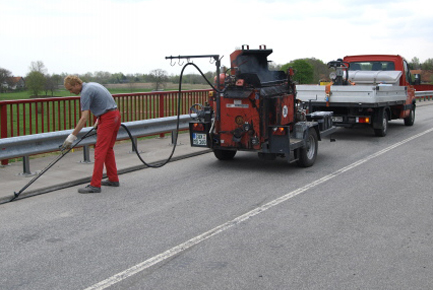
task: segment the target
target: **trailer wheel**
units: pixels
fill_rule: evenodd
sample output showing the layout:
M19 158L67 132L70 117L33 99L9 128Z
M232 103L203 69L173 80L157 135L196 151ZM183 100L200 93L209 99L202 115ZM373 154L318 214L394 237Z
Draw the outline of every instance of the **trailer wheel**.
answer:
M222 160L229 160L233 159L236 154L237 151L235 150L230 150L214 149L213 152L217 159Z
M302 148L299 149L299 158L297 162L298 166L303 167L309 167L313 165L316 159L318 151L318 139L316 131L313 127L308 130L309 135L306 141L306 147Z
M404 119L404 122L405 126L412 126L414 124L415 118L415 105L410 111L410 113L408 117Z
M381 128L374 129L375 136L382 137L386 136L388 127L388 115L386 110L384 108L382 111L382 116L381 114L382 119L382 123L380 127Z

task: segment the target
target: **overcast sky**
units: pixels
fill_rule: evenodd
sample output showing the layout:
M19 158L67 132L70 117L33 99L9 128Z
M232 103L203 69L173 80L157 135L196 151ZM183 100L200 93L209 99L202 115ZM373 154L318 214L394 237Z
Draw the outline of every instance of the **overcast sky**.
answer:
M130 73L147 73L155 69L165 70L169 74L180 74L182 67L177 64L173 67L165 56L219 54L222 58L222 64L228 66L231 53L245 43L254 50L263 44L274 51L268 58L278 64L284 64L296 59L313 57L326 62L354 54L400 54L410 61L417 56L421 62L433 57L433 20L430 0L324 0L304 0L300 1L284 0L220 0L216 1L196 0L38 0L0 0L0 67L11 71L14 76L26 76L32 61L42 61L50 74L57 73L82 74L99 71ZM204 72L215 71L215 66L209 63L209 59L198 59L194 61ZM195 73L191 65L186 72Z

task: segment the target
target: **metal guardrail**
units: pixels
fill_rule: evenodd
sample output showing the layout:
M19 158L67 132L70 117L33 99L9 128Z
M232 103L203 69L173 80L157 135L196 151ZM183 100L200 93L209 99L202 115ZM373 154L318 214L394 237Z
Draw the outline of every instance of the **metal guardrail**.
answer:
M415 93L415 97L418 101L423 100L432 100L433 98L433 91L416 91Z
M29 156L49 152L58 151L59 147L73 130L64 130L55 132L45 133L0 139L0 160L21 157L23 158L23 174L31 174L29 160ZM175 131L177 124L177 116L168 117L129 122L123 123L129 130L136 143L136 138L146 136ZM85 162L89 160L89 146L96 144L96 134L81 141L79 147L84 147L83 153ZM179 130L184 130L189 128L190 115L181 115L179 118ZM121 126L117 136L117 141L129 139L127 132ZM91 130L91 127L86 127L81 130L77 137L81 139L85 134Z

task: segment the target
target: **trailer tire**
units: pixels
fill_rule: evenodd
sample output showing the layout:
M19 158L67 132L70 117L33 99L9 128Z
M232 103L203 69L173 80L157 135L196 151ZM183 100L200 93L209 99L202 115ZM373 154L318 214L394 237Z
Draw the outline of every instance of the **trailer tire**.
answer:
M405 126L412 126L414 124L415 118L415 106L414 104L412 109L411 109L408 117L404 119L404 122Z
M237 151L235 150L230 150L214 149L213 151L216 158L220 160L229 160L233 159L236 154Z
M318 150L318 138L316 130L314 128L310 128L308 132L308 137L306 141L306 147L300 148L299 151L299 158L297 162L298 166L303 167L308 167L312 166L315 162L317 156Z
M380 118L381 116L381 123L379 127L380 128L374 129L375 136L382 137L386 136L388 127L388 117L387 110L385 109L383 109L381 113L383 114L379 115Z

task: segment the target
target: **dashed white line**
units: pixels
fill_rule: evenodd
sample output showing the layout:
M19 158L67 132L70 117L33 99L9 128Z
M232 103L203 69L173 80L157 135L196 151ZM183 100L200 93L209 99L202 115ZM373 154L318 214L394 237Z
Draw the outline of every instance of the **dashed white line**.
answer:
M243 222L265 211L302 193L334 178L344 173L361 165L366 162L392 150L404 144L431 132L433 132L433 128L401 141L351 164L321 178L309 184L295 190L236 218L218 226L168 250L145 261L112 276L104 280L85 289L86 290L103 290L144 270L192 247L216 235L225 231L233 226Z

